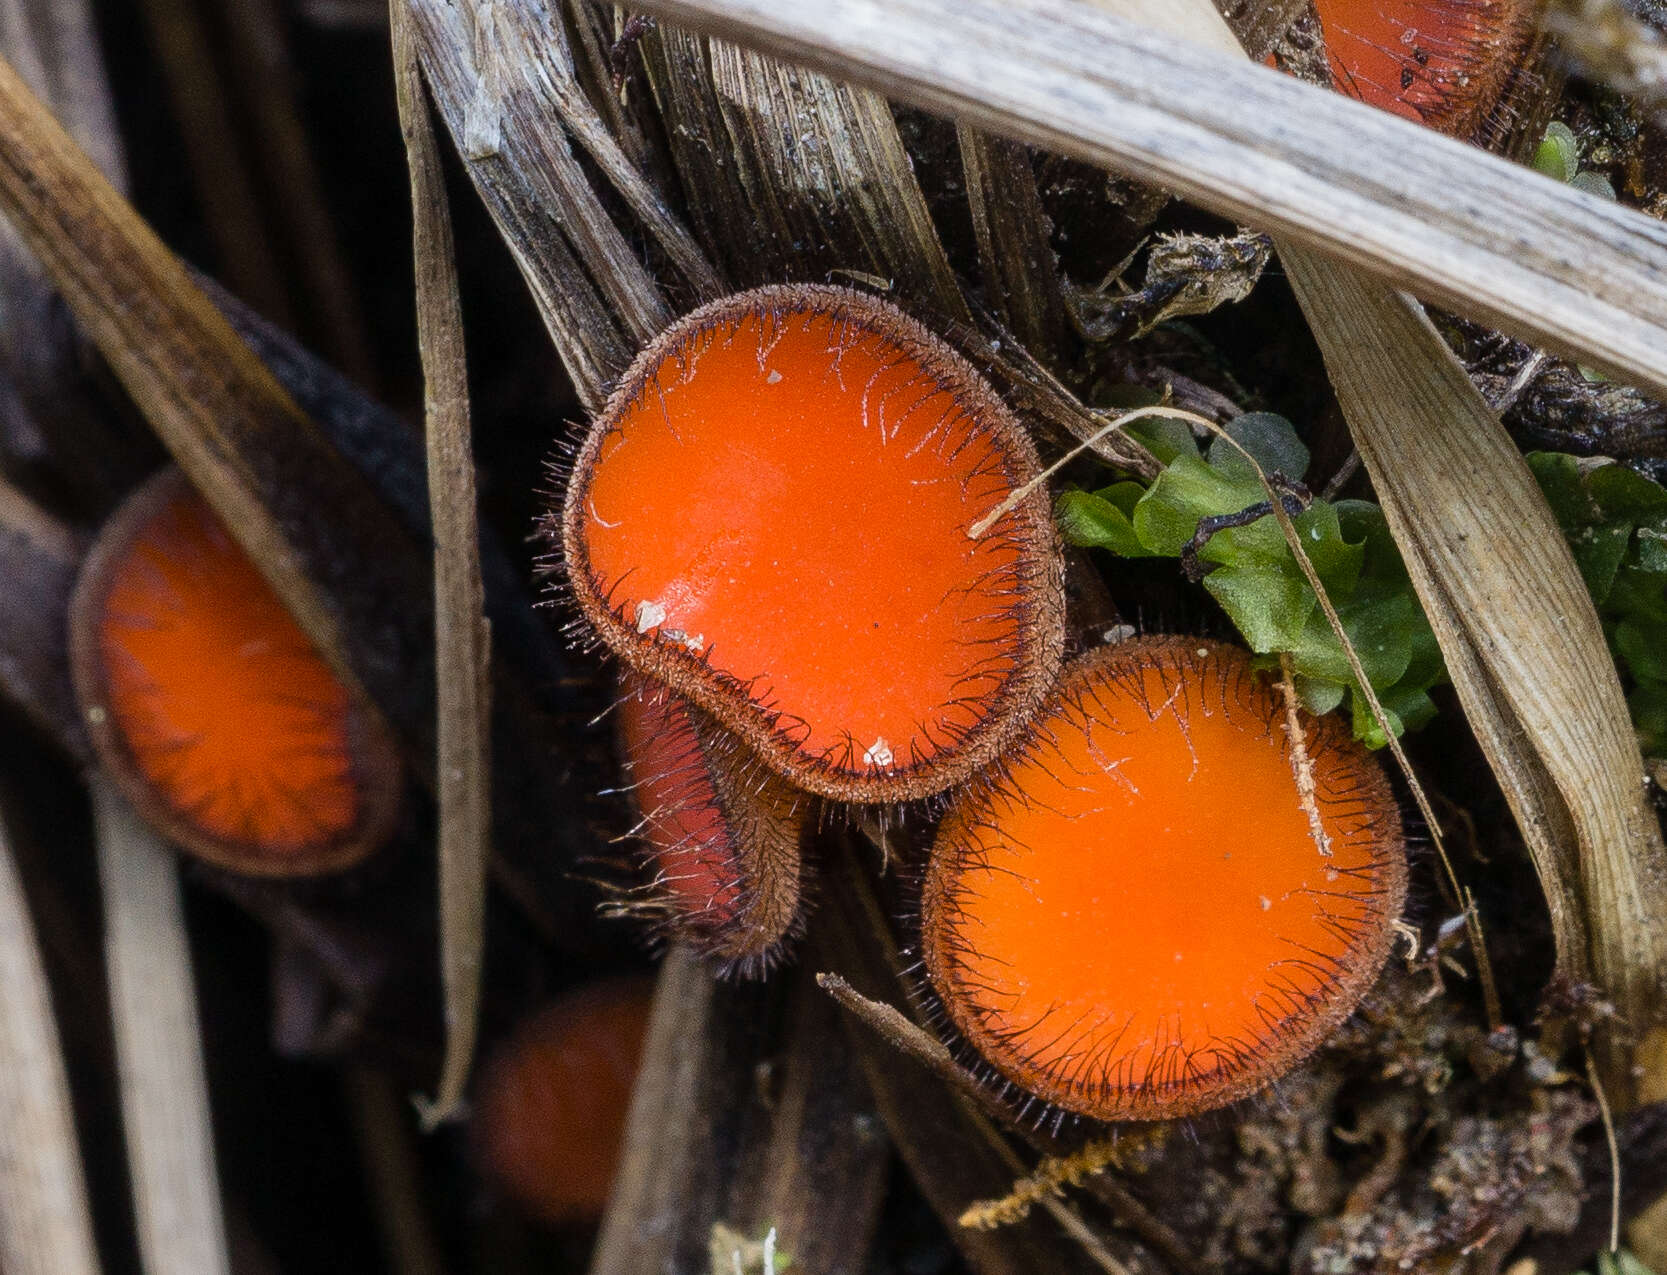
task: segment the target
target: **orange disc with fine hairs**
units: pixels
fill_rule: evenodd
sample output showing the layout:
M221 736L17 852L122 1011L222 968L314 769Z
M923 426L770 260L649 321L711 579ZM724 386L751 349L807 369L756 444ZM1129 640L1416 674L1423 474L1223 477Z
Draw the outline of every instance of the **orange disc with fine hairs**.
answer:
M873 296L833 287L777 286L724 298L674 324L641 354L587 437L569 484L559 529L571 589L595 632L628 664L676 689L744 740L768 766L801 787L839 800L879 802L922 797L941 790L995 757L1052 683L1063 642L1062 566L1046 492L1039 487L975 538L970 530L1039 471L1034 448L1010 411L967 363L922 326Z
M1524 0L1314 0L1333 80L1340 90L1367 103L1456 136L1469 137L1492 109L1516 71L1516 61L1533 30L1532 7Z
M244 873L274 876L308 875L336 870L363 859L387 839L396 818L401 770L391 741L378 723L368 720L205 501L177 469L166 470L140 488L107 523L77 582L70 637L78 694L100 759L141 813L181 846L216 864Z
M1386 960L1405 891L1404 845L1398 808L1379 766L1338 719L1299 715L1315 791L1305 802L1296 774L1282 697L1239 649L1193 638L1142 638L1094 652L1071 664L1024 745L1000 765L998 775L963 794L946 814L930 858L923 901L924 956L932 984L959 1030L1009 1081L1063 1108L1105 1120L1172 1118L1224 1105L1264 1087L1312 1051L1356 1005Z

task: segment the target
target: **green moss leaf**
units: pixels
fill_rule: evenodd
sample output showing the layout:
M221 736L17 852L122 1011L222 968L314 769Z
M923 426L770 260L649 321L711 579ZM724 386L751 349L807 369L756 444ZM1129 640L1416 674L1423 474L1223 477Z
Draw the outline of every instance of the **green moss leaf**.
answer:
M1153 417L1131 423L1125 430L1144 445L1160 463L1166 466L1179 457L1188 456L1195 458L1199 456L1199 450L1190 426L1186 422L1167 417Z
M1234 513L1255 504L1264 497L1259 483L1226 476L1197 456L1180 455L1170 462L1135 508L1133 523L1142 544L1152 553L1175 557L1191 541L1201 518Z
M1222 566L1205 577L1204 586L1233 620L1251 649L1260 655L1292 650L1300 641L1317 601L1292 561L1289 570L1263 563Z
M1129 516L1133 506L1132 500L1126 507L1119 501L1119 488L1132 488L1137 496L1145 491L1136 483L1125 483L1093 493L1076 490L1063 492L1056 502L1055 515L1063 536L1071 545L1103 547L1123 557L1153 556L1141 544Z
M1140 422L1135 431L1167 465L1150 487L1126 481L1093 493L1068 492L1059 499L1060 527L1073 543L1099 547L1124 557L1177 556L1194 541L1201 519L1238 515L1265 505L1268 496L1255 467L1296 480L1306 471L1310 454L1288 421L1268 414L1249 414L1227 427L1256 463L1218 438L1203 456L1177 422ZM1424 691L1445 679L1445 668L1380 509L1367 502L1314 500L1291 521L1359 656L1367 678L1382 697L1396 697L1392 727L1398 732L1403 721L1426 721L1435 708ZM1254 652L1266 658L1290 654L1301 700L1311 711L1326 712L1352 702L1358 736L1381 745L1386 739L1365 710L1354 673L1275 517L1266 513L1248 524L1221 528L1199 549L1199 561L1211 568L1203 582Z
M1292 480L1301 480L1306 473L1311 454L1288 420L1271 413L1247 413L1236 418L1225 427L1226 434L1244 448L1269 475L1277 472ZM1247 483L1259 491L1260 482L1255 469L1238 450L1220 438L1215 438L1208 449L1208 462L1218 473Z

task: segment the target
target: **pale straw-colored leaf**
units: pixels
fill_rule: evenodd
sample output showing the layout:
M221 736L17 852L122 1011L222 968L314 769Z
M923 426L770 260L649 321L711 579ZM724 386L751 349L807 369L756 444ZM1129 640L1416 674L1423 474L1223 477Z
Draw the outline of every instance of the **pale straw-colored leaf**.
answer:
M438 850L442 986L445 998L446 1047L437 1094L422 1110L428 1128L454 1116L463 1098L477 1035L491 819L490 710L490 635L484 612L465 346L450 215L410 17L403 0L391 0L390 17L397 102L410 172L419 352L424 372L428 486L434 541L435 655L437 730L436 785L439 809Z
M21 880L3 826L0 821L0 1020L0 1269L8 1275L96 1275L99 1268L66 1074L46 976Z
M1608 369L1649 388L1667 389L1667 226L1339 95L1071 0L650 0L643 9L864 84L902 100L1169 188L1207 208L1321 251L1454 310ZM1178 8L1160 0L1139 0L1152 22Z
M105 957L136 1229L145 1275L223 1275L231 1270L214 1150L212 1123L199 1018L175 855L133 811L105 778L95 775L90 781L104 910Z

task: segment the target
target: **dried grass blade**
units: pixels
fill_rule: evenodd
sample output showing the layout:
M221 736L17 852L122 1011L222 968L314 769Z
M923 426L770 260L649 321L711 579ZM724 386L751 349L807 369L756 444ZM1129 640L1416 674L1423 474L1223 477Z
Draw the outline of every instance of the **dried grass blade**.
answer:
M285 486L283 466L292 463L312 430L291 399L191 280L185 269L113 189L7 64L0 62L0 205L55 282L83 330L89 333L147 419L341 678L354 689L360 686L349 657L342 598L314 587L301 553L264 501ZM357 488L342 489L334 472L309 466L310 499L331 499L351 510L364 503Z
M441 956L447 1040L438 1092L422 1116L430 1128L453 1115L463 1097L477 1034L490 825L490 634L484 613L464 336L450 216L410 19L403 0L391 0L390 15L397 100L411 180L419 351L424 371L428 485L434 540L438 832Z
M843 269L867 272L889 281L906 297L929 304L947 318L970 318L888 105L879 95L720 41L662 28L643 41L643 54L701 236L733 279L749 285ZM725 165L711 163L713 152L730 157Z
M472 180L519 265L584 406L596 411L637 347L671 321L671 312L636 249L610 220L575 157L559 112L548 99L545 67L570 68L564 45L554 34L555 16L541 6L501 0L406 0L418 33L422 65L436 103Z
M217 1170L201 1032L175 856L103 778L94 777L91 786L104 910L105 954L121 1093L122 1115L140 1251L146 1275L215 1275L231 1271Z
M0 1155L0 1267L9 1275L96 1275L99 1269L67 1081L46 977L22 886L4 828L0 822L0 989Z
M1036 358L1047 360L1065 347L1066 315L1053 250L1049 240L1050 224L1040 199L1027 148L1006 139L988 136L964 124L957 125L957 137L985 291L998 317Z
M1305 254L1282 257L1313 324L1344 412L1444 654L1467 716L1506 793L1545 888L1564 974L1576 980L1593 975L1641 1038L1667 1019L1667 852L1647 796L1643 767L1612 658L1584 585L1551 512L1508 436L1423 316L1405 297L1335 270ZM1610 1080L1624 1093L1625 1061L1610 1050Z
M702 960L685 949L674 947L662 962L620 1155L620 1167L592 1256L589 1275L627 1275L674 1266L673 1237L665 1233L692 1205L697 1174L701 1189L710 1187L699 1159L709 1146L708 1119L717 1117L704 1101L708 1067L717 1047L709 1030L722 989Z
M649 11L873 87L900 99L1175 190L1206 207L1323 252L1452 309L1667 393L1667 225L1593 197L1354 101L1067 0L649 0ZM1142 1L1157 20L1164 9Z

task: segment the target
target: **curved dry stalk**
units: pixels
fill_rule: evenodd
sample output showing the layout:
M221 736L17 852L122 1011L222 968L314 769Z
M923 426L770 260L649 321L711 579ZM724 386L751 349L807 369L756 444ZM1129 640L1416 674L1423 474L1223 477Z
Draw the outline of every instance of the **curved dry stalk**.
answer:
M0 1268L8 1275L97 1275L99 1268L66 1077L46 977L16 865L0 823L0 1031Z
M429 1129L452 1116L463 1099L477 1034L491 818L490 711L490 642L480 564L466 360L450 215L409 15L402 0L391 0L390 19L397 98L411 181L419 349L424 372L428 483L434 541L438 834L441 954L447 1040L436 1098L423 1106L423 1122Z
M191 280L187 271L102 175L7 63L0 61L0 206L56 284L77 321L92 338L147 419L344 683L362 695L361 683L348 663L345 617L309 578L305 564L278 520L263 502L248 460L225 436L307 431L309 427L293 401Z
M104 907L105 950L126 1142L140 1251L146 1275L227 1275L231 1269L216 1166L199 1019L175 856L102 777L93 777L91 787Z

